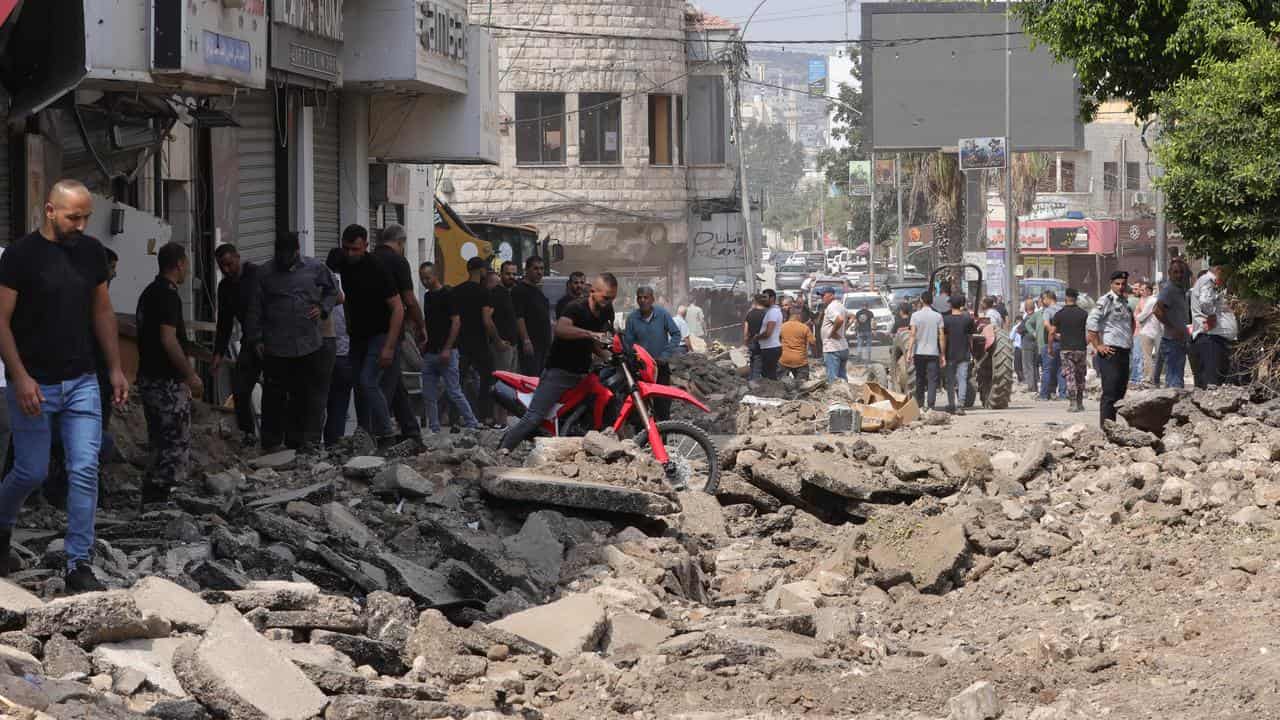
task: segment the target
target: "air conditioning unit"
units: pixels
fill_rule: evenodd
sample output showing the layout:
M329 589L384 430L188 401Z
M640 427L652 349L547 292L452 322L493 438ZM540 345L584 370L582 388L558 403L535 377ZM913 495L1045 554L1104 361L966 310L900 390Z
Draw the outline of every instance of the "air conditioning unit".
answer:
M1133 193L1132 198L1132 206L1136 207L1143 206L1148 206L1150 203L1150 193L1148 192L1138 191Z

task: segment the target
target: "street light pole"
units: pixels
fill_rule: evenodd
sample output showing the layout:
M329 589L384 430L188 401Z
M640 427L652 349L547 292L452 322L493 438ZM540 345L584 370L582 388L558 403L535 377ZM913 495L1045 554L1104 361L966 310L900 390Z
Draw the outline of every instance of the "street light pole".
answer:
M901 165L900 153L896 153L894 163L894 180L896 193L897 225L896 255L897 259L896 270L896 281L902 282L905 271L905 243L903 223L902 194L902 186L900 177Z
M1012 165L1013 145L1011 132L1012 116L1011 90L1012 72L1010 41L1010 31L1011 1L1006 0L1005 7L1005 142L1005 240L1004 257L1005 261L1004 276L1006 307L1012 307L1021 301L1015 273L1017 230L1017 211L1014 201L1013 169Z
M868 251L868 272L870 279L870 291L876 292L875 269L876 209L876 202L875 191L876 187L875 168L875 152L871 151L869 155L870 159L871 171L869 180L870 204L869 214L870 218L870 226L868 240L869 244Z

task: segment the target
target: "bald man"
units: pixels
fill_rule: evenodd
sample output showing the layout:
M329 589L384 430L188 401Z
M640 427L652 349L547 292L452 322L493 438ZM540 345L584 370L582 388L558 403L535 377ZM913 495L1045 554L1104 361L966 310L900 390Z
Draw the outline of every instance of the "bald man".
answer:
M47 479L53 431L56 427L65 450L67 473L66 591L83 592L105 589L94 575L90 561L98 496L98 463L102 424L99 383L96 376L95 337L109 372L114 404L118 407L127 400L128 386L119 361L117 326L108 291L109 271L103 245L84 233L93 209L92 197L84 185L72 179L55 183L45 203L43 227L17 241L0 258L0 354L6 366L9 388L6 398L11 419L15 456L13 468L0 484L0 572L8 573L11 533L25 499Z

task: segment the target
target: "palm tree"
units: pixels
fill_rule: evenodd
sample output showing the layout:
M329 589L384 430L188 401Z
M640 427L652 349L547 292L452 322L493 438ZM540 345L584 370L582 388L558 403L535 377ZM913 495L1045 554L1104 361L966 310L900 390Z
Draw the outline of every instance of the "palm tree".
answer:
M933 226L935 248L940 262L949 264L962 262L964 245L965 191L965 177L960 169L957 155L936 152L925 154L921 157L921 173L928 196L928 205Z
M1047 153L1030 152L1012 154L1011 162L1015 208L1019 215L1027 215L1033 210L1037 194L1038 183L1052 162L1052 156Z

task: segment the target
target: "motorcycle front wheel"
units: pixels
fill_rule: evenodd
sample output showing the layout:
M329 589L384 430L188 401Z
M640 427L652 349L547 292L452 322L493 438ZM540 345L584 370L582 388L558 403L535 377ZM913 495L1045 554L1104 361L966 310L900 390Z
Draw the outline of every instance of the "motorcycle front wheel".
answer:
M669 458L666 468L668 481L678 489L687 489L715 494L718 488L720 470L717 450L709 435L702 429L688 422L669 420L656 423ZM635 441L640 448L648 448L648 431L641 430L635 437Z

